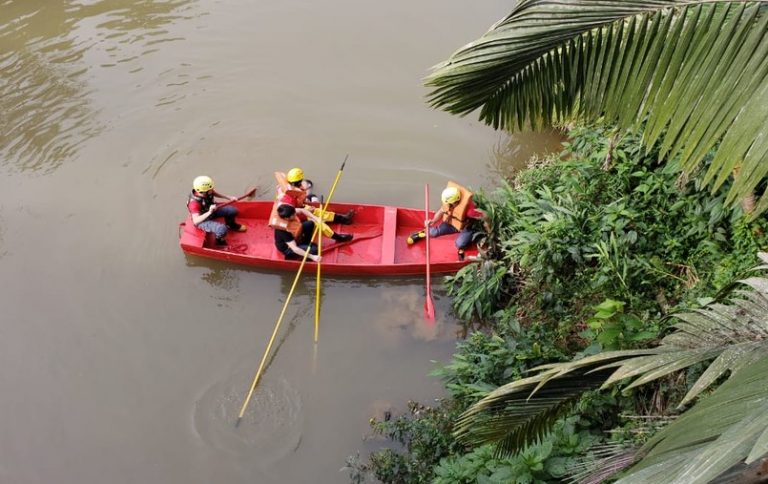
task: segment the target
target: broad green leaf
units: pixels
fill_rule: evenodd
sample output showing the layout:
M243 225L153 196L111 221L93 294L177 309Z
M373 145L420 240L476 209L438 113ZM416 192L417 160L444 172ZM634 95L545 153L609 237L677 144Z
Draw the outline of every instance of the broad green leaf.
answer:
M747 342L727 347L709 366L690 389L679 405L681 407L686 405L703 391L708 388L717 380L728 371L736 371L760 358L764 358L768 356L768 349L764 344L755 342Z
M513 130L581 120L612 122L623 128L644 126L644 142L649 149L659 142L662 156L680 157L680 168L691 174L704 163L712 148L716 151L704 177L714 190L732 178L735 168L740 171L729 189L727 203L733 205L749 194L768 176L768 111L763 107L768 105L768 19L765 2L731 0L711 1L681 0L597 1L589 0L540 0L519 2L508 15L477 40L463 47L434 69L424 82L433 89L428 98L432 105L462 116L479 109L480 119L495 128ZM768 208L768 196L758 193L756 215Z
M758 459L764 456L768 451L768 426L767 426L758 437L749 454L745 460L745 463L748 465L752 463Z

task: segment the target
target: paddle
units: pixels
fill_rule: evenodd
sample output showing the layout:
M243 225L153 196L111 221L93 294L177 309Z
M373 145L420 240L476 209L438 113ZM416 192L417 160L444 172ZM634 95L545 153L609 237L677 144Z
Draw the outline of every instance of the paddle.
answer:
M310 251L312 241L319 231L319 227L316 224L310 244L300 264L293 282L280 314L276 322L272 335L262 358L247 395L243 403L235 424L235 429L239 426L257 384L261 376L263 369L280 326L282 322L287 308L301 275ZM348 158L348 154L344 160L333 184L323 209L326 211Z
M428 220L430 219L429 214L429 185L425 184L425 227L426 249L426 298L424 307L425 313L425 318L432 322L435 318L435 311L432 296L431 285L430 262L430 241Z
M255 187L252 187L243 195L234 200L230 200L219 204L216 204L216 209L226 206L235 202L240 201L246 198L253 197L256 192L258 188L254 186Z

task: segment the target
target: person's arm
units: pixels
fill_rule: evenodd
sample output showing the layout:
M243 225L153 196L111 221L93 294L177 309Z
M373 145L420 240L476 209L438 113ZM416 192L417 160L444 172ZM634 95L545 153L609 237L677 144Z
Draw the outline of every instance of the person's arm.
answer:
M316 216L310 211L304 208L297 208L295 213L304 215L307 219L311 220L316 224L317 224L321 223L320 219Z
M427 220L426 223L426 227L429 227L435 224L439 220L440 220L444 212L443 211L442 207L437 211L436 210L435 214L431 220Z
M192 223L196 226L205 221L209 218L216 209L216 204L212 204L207 212L196 214L192 214Z
M291 251L298 255L302 257L308 252L298 246L295 240L290 241L286 242L287 246L291 249ZM321 262L321 255L315 255L310 253L307 257L315 262Z

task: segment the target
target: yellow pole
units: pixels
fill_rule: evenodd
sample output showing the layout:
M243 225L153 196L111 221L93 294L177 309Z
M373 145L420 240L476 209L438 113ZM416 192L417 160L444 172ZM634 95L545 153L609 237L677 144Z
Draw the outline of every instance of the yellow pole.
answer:
M319 335L320 298L321 284L321 263L317 263L316 288L315 322L314 337L314 342L317 343ZM324 214L327 210L328 206L337 186L349 155L346 155L344 160L337 174L326 201L324 205L321 199L319 218L322 222L324 219ZM322 233L318 239L318 254L321 254ZM316 225L312 239L318 234L318 228Z
M239 413L235 426L238 427L240 423L259 380L268 356L285 314L287 308L295 289L309 254L308 249L301 261L300 265L290 290L277 321L271 337L245 400ZM324 207L326 209L335 190L337 184L349 155L346 155L332 187ZM311 249L311 242L318 233L318 226L316 225L314 230L309 249Z
M323 210L326 211L332 197L335 191L335 189L338 183L348 158L348 154L347 154L337 174L324 206Z

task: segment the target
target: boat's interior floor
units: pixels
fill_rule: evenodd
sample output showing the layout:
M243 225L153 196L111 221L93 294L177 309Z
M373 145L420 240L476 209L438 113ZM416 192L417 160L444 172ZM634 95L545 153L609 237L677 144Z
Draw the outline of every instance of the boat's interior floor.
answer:
M332 224L331 228L340 233L350 233L355 236L351 242L339 243L324 237L322 241L322 251L325 263L352 264L397 264L420 263L425 260L426 243L422 240L412 245L407 245L407 239L410 234L418 230L418 226L398 227L393 240L385 241L385 235L381 225L360 223L349 225ZM227 236L228 246L218 247L207 242L205 247L249 256L270 259L282 259L274 244L274 231L266 223L265 219L242 219L238 220L249 228L246 233L232 232ZM456 261L457 256L454 242L455 236L451 235L430 240L431 261L435 263ZM388 246L393 247L394 251L384 249Z

